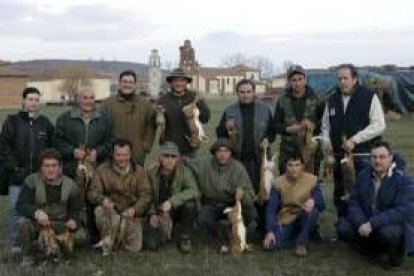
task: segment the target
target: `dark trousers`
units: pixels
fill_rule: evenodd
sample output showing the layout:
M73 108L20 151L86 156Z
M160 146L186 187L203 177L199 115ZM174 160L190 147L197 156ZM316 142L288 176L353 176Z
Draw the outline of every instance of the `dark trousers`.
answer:
M357 228L351 225L346 219L343 218L339 220L337 227L338 238L349 244L359 252L364 255L372 257L384 254L388 254L390 261L397 259L402 259L403 255L404 232L402 225L388 225L375 230L367 237L360 236Z
M315 209L310 213L302 212L291 224L282 226L276 225L273 230L276 238L276 245L271 246L270 250L282 249L289 247L293 245L307 245L309 240L310 235L313 230L319 216L319 212Z
M229 206L222 204L216 205L204 205L198 215L197 222L202 231L208 235L213 237L217 237L219 233L219 228L220 222L228 222L227 225L231 225L228 221L227 215L222 212ZM247 235L253 234L252 232L254 231L257 225L255 221L257 217L257 214L254 205L242 205L242 214L245 226L247 230Z
M246 170L248 174L252 184L255 194L257 194L259 190L261 178L261 162L256 160L254 159L256 158L252 158L248 160L242 160L241 162ZM257 213L257 227L260 234L264 234L265 226L265 217L266 203L262 205L255 203L255 205Z
M197 211L196 204L192 202L188 202L178 208L171 211L171 214L173 222L173 229L178 230L173 234L177 234L179 238L190 238L193 228L194 222L197 216ZM143 236L144 248L156 250L160 247L166 242L163 236L161 229L152 227L149 223L145 223L143 231Z
M343 197L345 193L345 189L343 180L343 176L341 168L341 164L340 162L342 158L341 156L335 156L335 165L333 174L334 182L334 197L333 197L335 208L336 206L338 218L346 216L347 205L346 201L340 198ZM370 166L370 163L367 157L354 157L355 172L356 176L358 172Z

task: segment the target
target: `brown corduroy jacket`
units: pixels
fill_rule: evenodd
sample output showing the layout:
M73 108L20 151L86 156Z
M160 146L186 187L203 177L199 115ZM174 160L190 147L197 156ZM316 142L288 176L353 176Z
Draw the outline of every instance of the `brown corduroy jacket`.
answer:
M136 212L137 216L144 216L149 208L152 197L152 193L146 172L142 167L138 165L130 170L129 172L124 174L119 171L110 160L103 164L99 166L95 173L91 187L88 193L88 198L91 203L97 205L101 204L106 197L112 199L110 200L114 203L116 211L121 212L130 207L134 207Z

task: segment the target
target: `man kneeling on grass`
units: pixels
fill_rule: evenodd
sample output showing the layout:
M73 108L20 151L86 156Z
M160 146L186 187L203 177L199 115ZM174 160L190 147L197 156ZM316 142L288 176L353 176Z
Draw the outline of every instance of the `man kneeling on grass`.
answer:
M67 177L61 174L62 166L62 159L59 153L52 149L47 149L40 154L40 172L29 175L25 180L24 185L18 199L16 207L18 212L22 217L19 221L20 232L23 248L23 261L22 265L26 266L34 264L34 255L35 249L33 245L35 241L38 241L38 249L42 258L57 260L61 257L63 253L71 253L73 250L73 242L83 242L86 238L84 230L80 226L79 216L82 208L82 203L80 191L74 181Z
M179 250L183 253L190 253L192 248L190 237L195 219L197 215L197 209L196 202L199 198L199 192L195 178L192 171L184 164L181 161L179 150L176 144L172 142L165 142L161 147L159 161L148 170L148 174L153 194L153 198L149 214L149 225L146 225L144 232L144 246L155 251L175 234L173 229L176 228L178 236L178 244ZM176 224L179 226L177 229Z
M372 257L379 257L385 254L388 258L388 263L380 262L390 268L402 265L404 253L410 254L414 253L414 182L400 166L404 162L399 162L387 142L379 142L372 147L371 154L371 166L361 171L358 175L348 205L347 216L339 220L337 231L339 238L352 245L363 254Z
M131 141L124 139L118 139L113 143L111 160L99 166L95 173L92 183L92 187L88 193L88 198L91 203L98 206L95 209L96 225L100 232L101 240L96 246L102 247L103 254L106 255L117 249L124 249L131 252L137 252L141 250L142 246L142 228L141 223L144 215L147 211L151 200L151 190L146 173L142 167L134 163L132 159L132 151Z
M315 224L320 213L325 208L322 192L315 175L308 173L304 171L304 161L302 156L299 151L294 151L286 154L285 165L285 173L274 180L274 187L272 187L266 211L266 235L263 244L265 249L270 250L282 249L293 245L295 255L299 257L303 257L307 256L307 250L309 235Z
M248 236L252 235L256 226L255 220L257 216L256 210L254 206L254 195L253 188L246 170L241 163L233 158L234 150L228 139L224 138L219 138L211 148L210 152L213 155L199 159L195 159L189 162L196 174L201 195L201 201L202 207L198 215L197 221L200 228L212 236L218 237L220 251L227 251L227 245L229 240L230 222L227 214L223 213L226 208L235 205L236 199L241 201L242 216Z

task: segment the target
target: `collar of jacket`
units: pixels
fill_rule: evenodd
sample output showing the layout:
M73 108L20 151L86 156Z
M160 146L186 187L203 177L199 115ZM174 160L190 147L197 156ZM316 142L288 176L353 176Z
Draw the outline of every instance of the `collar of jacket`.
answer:
M189 90L186 89L182 95L176 95L174 92L174 90L170 90L169 95L175 99L180 99L188 95L189 94Z
M71 110L70 115L73 118L78 118L82 119L81 111L79 107L75 107ZM94 109L90 118L90 119L94 119L100 117L101 115L101 114L98 110Z
M40 116L40 112L38 110L31 119L31 116L30 118L27 111L21 110L19 113L19 114L21 117L22 118L25 120L35 120Z
M313 89L308 85L305 85L305 93L303 97L306 98L310 96L315 93ZM287 90L287 94L289 97L296 98L293 94L293 90L292 88L288 88Z
M119 89L116 96L116 99L120 102L133 102L137 100L138 98L138 94L137 96L136 91L133 92L131 97L128 101L123 95L122 97L121 93Z

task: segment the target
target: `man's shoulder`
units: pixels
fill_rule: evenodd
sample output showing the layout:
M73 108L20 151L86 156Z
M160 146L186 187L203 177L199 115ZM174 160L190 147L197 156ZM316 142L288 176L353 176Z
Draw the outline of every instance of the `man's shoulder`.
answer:
M95 174L101 174L109 171L112 170L112 163L110 161L106 161L104 162L98 166L96 170L95 169Z
M39 175L38 171L27 176L24 181L26 186L31 189L34 189L37 184L41 181L40 174Z
M57 117L57 121L69 120L71 118L71 114L72 110L68 110L66 111L65 111L62 113Z

